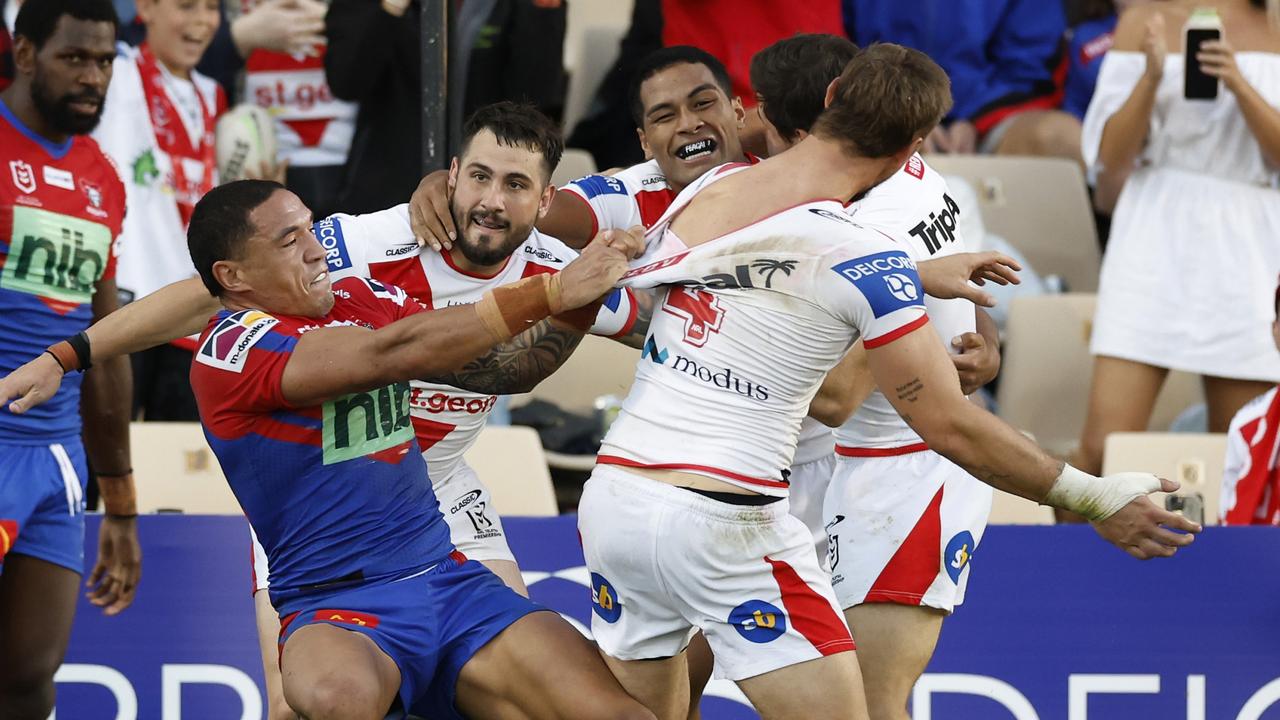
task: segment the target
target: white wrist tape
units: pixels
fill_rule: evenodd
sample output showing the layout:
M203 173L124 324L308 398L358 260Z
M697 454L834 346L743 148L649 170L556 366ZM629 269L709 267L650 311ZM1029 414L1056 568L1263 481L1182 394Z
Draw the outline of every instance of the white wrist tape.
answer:
M1064 463L1064 468L1045 498L1045 504L1065 509L1080 514L1092 522L1104 521L1135 499L1159 490L1161 485L1160 479L1150 473L1128 472L1115 474L1100 478L1084 472Z

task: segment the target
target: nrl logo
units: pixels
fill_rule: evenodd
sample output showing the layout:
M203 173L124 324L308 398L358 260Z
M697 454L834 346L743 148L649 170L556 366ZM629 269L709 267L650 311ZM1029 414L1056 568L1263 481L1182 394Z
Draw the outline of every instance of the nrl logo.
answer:
M31 165L21 160L14 160L9 163L12 179L16 187L23 193L30 194L34 192L37 186L34 171Z

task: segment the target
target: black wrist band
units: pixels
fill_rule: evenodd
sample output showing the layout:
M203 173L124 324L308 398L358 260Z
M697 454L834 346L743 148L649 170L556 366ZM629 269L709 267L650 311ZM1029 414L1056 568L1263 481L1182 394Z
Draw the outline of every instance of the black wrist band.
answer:
M86 331L82 331L66 339L76 353L80 366L81 371L87 370L92 366L91 361L90 342Z
M58 364L62 370L64 374L68 371L56 354L51 350L46 350L45 353L51 356Z

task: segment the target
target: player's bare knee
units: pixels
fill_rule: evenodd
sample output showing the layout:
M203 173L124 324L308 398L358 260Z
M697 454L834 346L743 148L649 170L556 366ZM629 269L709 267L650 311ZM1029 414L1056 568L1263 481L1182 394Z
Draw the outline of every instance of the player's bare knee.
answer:
M285 688L289 703L305 720L364 720L375 717L381 718L390 707L379 707L382 703L376 683L363 680L335 670L315 675L303 686L296 685Z
M54 709L55 693L52 669L45 673L43 669L31 668L19 668L0 681L0 716L17 720L45 720Z

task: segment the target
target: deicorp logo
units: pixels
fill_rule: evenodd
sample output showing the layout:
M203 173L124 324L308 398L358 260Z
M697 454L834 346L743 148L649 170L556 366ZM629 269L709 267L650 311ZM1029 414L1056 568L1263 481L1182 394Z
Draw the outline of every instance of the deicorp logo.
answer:
M875 317L879 318L902 308L922 305L922 296L916 266L909 256L900 251L888 251L849 260L836 265L831 269L855 285L867 300Z

